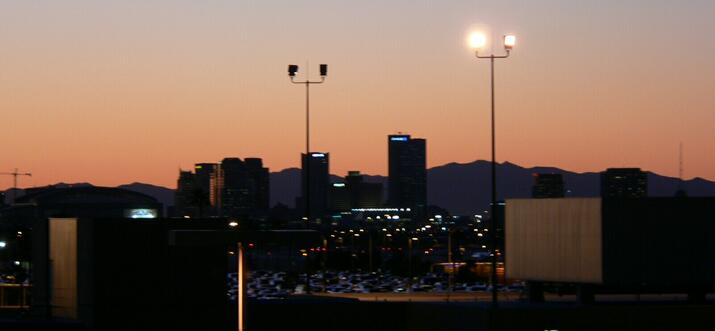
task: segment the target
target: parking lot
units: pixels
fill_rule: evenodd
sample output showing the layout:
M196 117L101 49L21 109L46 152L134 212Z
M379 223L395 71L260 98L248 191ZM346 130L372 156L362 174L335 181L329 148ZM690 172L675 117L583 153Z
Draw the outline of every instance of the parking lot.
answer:
M309 292L305 274L289 275L284 272L278 272L258 270L249 273L247 285L247 297L263 300L281 299L293 294L317 294L361 298L373 298L378 297L382 300L403 300L412 298L416 300L442 298L446 300L481 300L489 297L490 286L482 282L462 283L455 282L450 289L448 275L428 273L419 277L409 278L386 273L373 272L369 273L341 271L311 274ZM510 298L519 298L523 292L523 284L517 283L497 289ZM230 300L236 300L237 282L236 273L228 273L229 295ZM411 294L407 296L401 294Z

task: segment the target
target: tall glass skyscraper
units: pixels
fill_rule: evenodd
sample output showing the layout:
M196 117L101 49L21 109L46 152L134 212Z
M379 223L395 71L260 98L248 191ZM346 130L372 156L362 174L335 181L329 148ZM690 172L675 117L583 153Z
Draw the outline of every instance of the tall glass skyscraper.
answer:
M301 154L302 160L302 181L301 179L302 195L297 204L298 209L305 209L307 194L310 194L310 219L322 218L326 214L328 207L328 194L330 182L329 167L329 153L311 152L306 162L306 154ZM307 176L306 168L307 162L310 162L309 167L309 176Z
M413 213L414 217L419 218L425 216L427 204L426 153L426 139L421 139L413 138L409 135L400 135L388 135L388 155L389 161L388 172L388 203L390 207L401 208L410 208Z

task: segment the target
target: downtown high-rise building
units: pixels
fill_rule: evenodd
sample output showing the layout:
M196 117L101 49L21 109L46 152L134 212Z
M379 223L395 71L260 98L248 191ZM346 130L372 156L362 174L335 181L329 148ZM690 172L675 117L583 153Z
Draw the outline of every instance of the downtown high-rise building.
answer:
M269 210L270 196L269 178L270 176L268 168L263 167L262 159L258 158L246 158L244 160L249 180L249 184L254 193L251 198L250 205L254 207L256 210L265 211Z
M202 217L209 216L229 216L236 217L265 215L269 208L269 170L264 167L260 158L247 158L243 160L236 158L225 158L220 164L212 163L199 163L195 165L194 172L188 171L180 171L175 198L175 203L173 215L178 216Z
M219 165L215 163L198 163L194 165L194 176L196 183L196 187L206 198L210 197L211 187L211 174L215 172Z
M267 168L263 167L261 159L255 158L249 158L242 160L239 158L225 158L214 172L212 178L213 182L214 200L217 205L219 216L230 216L235 217L260 215L266 213L269 205L269 173Z
M180 174L177 183L177 188L175 192L175 199L173 208L171 214L175 216L203 217L204 216L215 215L212 187L211 177L219 166L214 163L199 163L194 165L194 171L186 171L180 170Z
M410 208L414 216L418 218L422 217L426 214L427 200L426 155L426 139L421 139L413 138L409 135L398 134L398 135L388 135L388 206L398 208Z
M180 170L180 174L177 183L177 187L175 191L174 201L173 214L180 217L187 216L196 216L196 206L194 202L194 197L196 186L195 175L190 171L186 171Z
M302 210L305 215L305 209L307 202L309 206L310 219L321 218L326 215L328 207L328 194L330 182L329 165L329 153L311 152L306 158L306 154L301 154L301 163L302 167L301 176L301 195L296 204L297 209Z
M537 173L533 175L534 181L532 189L532 198L563 198L565 195L563 176L560 174Z
M638 168L610 168L601 173L601 196L605 198L640 198L647 197L648 193L648 178L647 173Z
M332 184L330 188L330 210L334 212L345 212L357 208L378 208L383 206L383 185L380 183L370 183L364 181L364 176L358 171L349 171L343 182L337 182Z

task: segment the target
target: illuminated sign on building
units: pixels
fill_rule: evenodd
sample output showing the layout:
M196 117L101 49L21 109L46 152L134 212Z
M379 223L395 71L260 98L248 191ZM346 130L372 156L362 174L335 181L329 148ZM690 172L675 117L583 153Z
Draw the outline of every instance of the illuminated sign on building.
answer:
M344 187L347 185L344 183L334 183L333 186L336 187Z
M405 142L409 140L409 137L405 136L399 136L397 137L391 137L390 140L393 141L405 141Z
M138 209L131 209L125 210L125 217L133 219L154 219L158 217L158 213L156 209L151 209L142 208Z
M317 158L321 158L325 157L325 154L323 153L315 153L311 154L312 157Z

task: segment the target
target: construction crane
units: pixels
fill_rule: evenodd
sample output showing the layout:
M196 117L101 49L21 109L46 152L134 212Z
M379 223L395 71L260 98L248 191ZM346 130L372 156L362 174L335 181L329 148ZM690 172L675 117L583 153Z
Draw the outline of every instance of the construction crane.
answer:
M15 204L15 201L17 193L18 176L27 176L31 177L33 175L30 173L20 173L16 167L13 172L4 172L0 173L0 175L8 175L13 176L13 193L11 203Z

